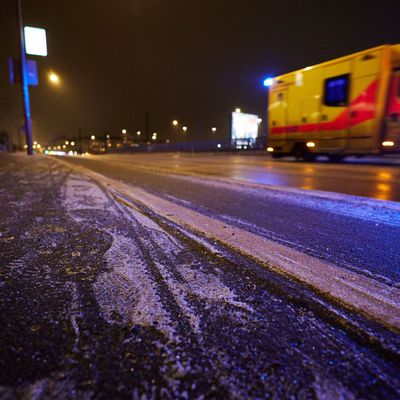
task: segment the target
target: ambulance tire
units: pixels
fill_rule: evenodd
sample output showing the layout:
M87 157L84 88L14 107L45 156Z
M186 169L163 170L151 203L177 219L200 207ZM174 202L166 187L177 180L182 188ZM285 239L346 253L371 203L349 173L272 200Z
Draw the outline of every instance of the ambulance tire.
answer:
M316 158L316 154L311 153L305 145L306 144L300 143L296 143L293 148L292 153L292 154L296 159L298 161L302 161L311 162L315 160Z

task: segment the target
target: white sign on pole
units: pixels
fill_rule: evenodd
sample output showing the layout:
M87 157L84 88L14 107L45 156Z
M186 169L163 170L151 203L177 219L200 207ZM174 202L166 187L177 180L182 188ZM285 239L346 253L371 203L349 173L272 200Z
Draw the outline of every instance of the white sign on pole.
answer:
M26 26L24 28L26 53L32 55L47 56L47 48L46 33L45 29Z

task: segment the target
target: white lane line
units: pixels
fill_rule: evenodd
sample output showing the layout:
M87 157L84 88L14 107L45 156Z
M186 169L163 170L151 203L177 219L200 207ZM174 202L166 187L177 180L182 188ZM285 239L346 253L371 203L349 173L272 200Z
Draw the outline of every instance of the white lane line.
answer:
M96 181L106 185L112 191L132 199L143 204L157 214L176 223L202 234L210 239L217 240L226 245L267 265L274 270L297 279L311 286L324 294L332 297L346 305L389 326L400 329L400 290L386 285L354 272L329 264L293 249L271 241L244 230L214 219L177 204L153 195L139 188L111 179L82 167L73 167Z

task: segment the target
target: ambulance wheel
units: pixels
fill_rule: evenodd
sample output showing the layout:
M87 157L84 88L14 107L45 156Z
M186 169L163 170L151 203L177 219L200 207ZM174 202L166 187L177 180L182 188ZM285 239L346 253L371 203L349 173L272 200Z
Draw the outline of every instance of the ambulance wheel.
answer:
M302 143L296 143L292 151L292 155L296 158L297 161L306 161L311 162L315 160L316 156L316 155L310 152L306 146Z

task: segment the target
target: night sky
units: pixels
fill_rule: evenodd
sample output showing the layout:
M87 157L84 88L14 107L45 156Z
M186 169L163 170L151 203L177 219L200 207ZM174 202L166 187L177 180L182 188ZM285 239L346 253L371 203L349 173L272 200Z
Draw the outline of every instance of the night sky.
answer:
M144 128L144 115L147 110L150 115L150 130L158 132L161 139L177 140L183 137L183 132L173 132L171 121L175 118L188 126L192 138L211 138L210 126L218 126L217 137L226 137L228 133L228 113L236 107L264 116L266 101L266 91L262 86L263 77L276 75L381 44L400 42L400 0L366 1L334 1L186 0L23 0L24 24L47 29L48 57L29 57L39 62L40 86L31 89L32 118L34 139L46 145L52 138L76 136L78 129L82 129L84 135L120 132L123 127L132 132ZM17 126L22 123L22 115L20 87L9 83L7 60L8 56L18 56L16 8L14 0L0 0L0 131L6 131L16 139ZM46 72L52 69L62 77L62 85L57 88L47 83Z

